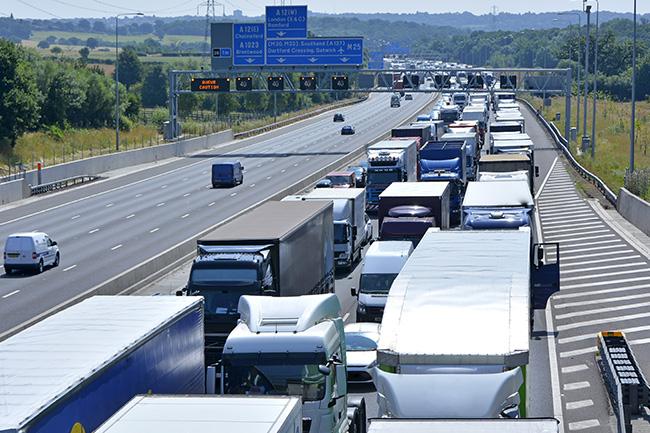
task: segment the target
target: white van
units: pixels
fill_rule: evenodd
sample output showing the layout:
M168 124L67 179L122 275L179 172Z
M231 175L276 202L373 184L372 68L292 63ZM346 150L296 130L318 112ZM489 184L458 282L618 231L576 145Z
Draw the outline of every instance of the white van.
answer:
M45 266L58 266L60 261L60 255L57 243L51 239L47 234L40 232L32 232L28 233L18 233L10 235L5 242L4 255L4 269L6 274L10 274L13 270L32 270L38 273L43 272Z
M412 242L408 241L391 241L376 241L367 249L359 282L359 290L352 289L352 296L358 297L357 314L356 318L357 322L381 322L390 287L414 249Z

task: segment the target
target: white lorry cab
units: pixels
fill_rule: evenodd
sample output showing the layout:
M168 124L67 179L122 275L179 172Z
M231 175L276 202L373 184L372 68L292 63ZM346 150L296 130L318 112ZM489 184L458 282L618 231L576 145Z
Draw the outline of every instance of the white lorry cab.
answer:
M367 249L360 278L358 291L352 288L352 296L358 296L356 318L358 322L381 322L384 309L391 285L413 251L413 243L409 241L376 241Z
M221 366L221 393L251 395L287 395L300 396L302 400L303 433L365 433L365 404L363 400L348 399L347 389L346 354L344 327L337 296L332 294L280 297L243 295L239 300L238 311L240 315L239 323L226 339Z
M6 240L4 250L4 270L8 274L15 270L30 270L41 274L46 266L58 267L60 260L60 255L57 242L53 241L47 234L40 232L12 233Z

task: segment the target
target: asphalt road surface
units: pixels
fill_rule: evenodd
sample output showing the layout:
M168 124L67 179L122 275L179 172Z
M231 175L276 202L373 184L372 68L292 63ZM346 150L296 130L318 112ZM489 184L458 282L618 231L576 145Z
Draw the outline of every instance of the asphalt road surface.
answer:
M157 167L97 184L0 210L0 243L11 233L36 230L47 232L60 245L61 265L38 275L0 275L0 334L109 279L292 184L372 140L415 115L434 97L420 93L397 109L388 108L390 95L371 95L367 101L337 110L345 115L347 124L355 126L357 134L349 136L340 136L341 123L333 123L330 112L271 133L245 140L245 146L226 154L212 150ZM231 189L212 189L210 183L210 166L214 161L239 159L246 168L244 184Z

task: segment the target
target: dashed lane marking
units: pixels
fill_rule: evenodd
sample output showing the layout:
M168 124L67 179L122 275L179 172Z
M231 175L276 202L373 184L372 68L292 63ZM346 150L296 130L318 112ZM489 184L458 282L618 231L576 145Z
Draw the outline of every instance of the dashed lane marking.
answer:
M108 208L113 206L113 203L109 203L104 206Z
M122 247L123 245L121 244L119 244L111 248L112 251L114 251Z
M98 228L96 228L91 230L87 233L89 234L93 234L101 230Z
M141 193L139 193L135 195L135 199L136 198L142 197L143 194Z
M588 369L589 367L585 364L577 364L579 365L574 365L561 368L561 372L564 374L568 374L583 371Z
M229 195L232 197L233 197L237 195L237 194L238 193L234 192Z
M568 425L570 431L577 431L586 429L600 426L600 422L596 419L591 419L587 420L574 422L570 422Z
M20 290L18 289L4 295L1 297L4 299L8 298L20 292Z
M211 207L215 205L216 203L217 202L212 202L208 204L208 207Z
M62 270L62 272L66 272L73 269L77 267L77 265L75 264L70 266Z
M188 217L189 216L191 215L188 213L187 213L183 215L182 214L181 219L184 219Z
M183 197L187 197L191 195L191 193L187 193L183 195Z
M568 383L564 384L563 388L565 391L576 390L582 389L590 387L590 383L586 381L584 381L580 382Z
M81 215L76 215L72 217L71 216L71 220L74 220L80 218Z
M156 206L156 207L160 207L165 205L166 203L164 202L160 202L162 203L158 203Z
M574 410L593 406L594 404L593 400L589 399L587 400L583 400L572 402L567 402L565 406L567 410Z
M151 230L150 229L149 233L154 233L160 230L159 228L155 228Z
M125 217L126 220L127 218L127 220L132 218L135 217L135 214L131 214Z

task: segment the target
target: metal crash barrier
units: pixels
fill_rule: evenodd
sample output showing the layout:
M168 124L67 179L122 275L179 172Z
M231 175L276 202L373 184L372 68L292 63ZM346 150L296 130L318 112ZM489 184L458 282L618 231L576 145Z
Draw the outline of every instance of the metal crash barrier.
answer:
M81 175L43 184L37 185L30 185L31 195L36 195L54 191L62 190L69 187L85 183L94 181L100 178L99 176L91 175Z
M609 332L603 331L597 335L598 349L598 362L604 382L617 417L617 433L632 433L631 415L639 415L642 407L647 406L650 400L650 392L646 381L627 342L624 332Z

